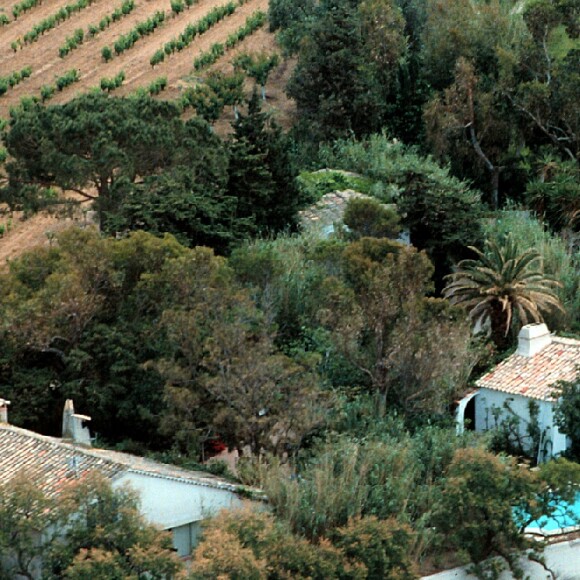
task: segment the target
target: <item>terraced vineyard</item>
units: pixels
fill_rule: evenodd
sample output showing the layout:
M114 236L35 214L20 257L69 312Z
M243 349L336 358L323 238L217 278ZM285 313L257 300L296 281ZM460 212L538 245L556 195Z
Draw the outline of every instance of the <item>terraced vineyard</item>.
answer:
M267 12L268 0L116 0L66 0L8 1L0 10L0 77L7 79L18 77L18 82L11 82L0 97L0 118L7 118L10 109L24 97L31 96L57 103L69 100L77 94L101 87L101 79L123 78L122 84L115 88L114 95L126 95L142 87L149 92L162 79L166 79L159 98L178 99L183 88L205 74L211 68L225 69L237 52L244 50L275 50L273 38L266 30L265 19L259 15ZM283 98L284 64L280 69L272 74L273 85L279 80L280 87L272 87L269 94L274 100ZM208 66L195 72L193 63L221 46L222 51L207 60ZM75 81L55 91L57 81L71 71L77 71ZM248 35L248 22L258 22ZM31 72L28 76L19 77L23 70Z

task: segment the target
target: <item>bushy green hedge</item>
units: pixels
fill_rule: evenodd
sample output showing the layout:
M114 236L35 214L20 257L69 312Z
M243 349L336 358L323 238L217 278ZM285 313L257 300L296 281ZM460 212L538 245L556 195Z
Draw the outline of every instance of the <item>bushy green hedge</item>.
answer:
M23 39L25 44L30 44L38 40L39 37L49 30L70 18L73 14L77 13L93 4L96 0L77 0L76 2L66 5L50 16L44 19L37 24L28 32L24 34Z
M125 79L125 75L124 71L120 71L116 76L109 78L105 77L100 80L100 87L102 91L111 92L120 87Z
M171 0L170 5L171 3L171 8L172 12L176 15L180 13L185 10L185 4L183 0Z
M23 13L30 10L38 5L42 4L42 0L23 0L15 5L12 9L12 13L15 19L16 19Z
M9 89L14 87L20 83L23 80L29 77L32 73L32 68L28 66L19 71L15 71L7 76L3 77L0 77L0 96L4 95Z
M65 44L59 48L59 55L62 59L73 50L83 43L85 36L91 38L96 36L101 32L108 28L112 22L116 22L133 11L135 7L135 0L123 0L122 4L118 7L109 15L104 16L101 20L98 25L89 25L85 34L82 29L77 29L72 37L66 39Z

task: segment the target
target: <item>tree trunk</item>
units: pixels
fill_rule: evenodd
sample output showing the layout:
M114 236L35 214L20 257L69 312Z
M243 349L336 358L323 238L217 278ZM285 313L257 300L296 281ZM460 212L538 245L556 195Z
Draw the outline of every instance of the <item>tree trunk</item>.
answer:
M507 312L504 311L498 301L498 303L493 304L490 316L491 326L491 337L493 342L500 351L506 350L510 345L511 339L508 326L507 328Z
M466 126L469 130L470 140L475 151L478 156L482 161L489 172L491 176L491 194L493 209L497 210L499 206L499 177L502 167L495 166L485 154L483 151L477 138L473 122L471 122Z
M491 171L491 187L492 203L494 210L497 210L499 206L499 177L501 169L495 165Z

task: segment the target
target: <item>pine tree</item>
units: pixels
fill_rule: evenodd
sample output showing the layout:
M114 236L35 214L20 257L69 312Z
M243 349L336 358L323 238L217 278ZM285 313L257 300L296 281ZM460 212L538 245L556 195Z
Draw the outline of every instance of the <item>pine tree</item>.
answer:
M234 135L229 146L230 151L228 195L237 198L237 218L252 218L257 232L276 231L293 226L298 205L300 200L294 181L294 175L289 158L287 141L281 131L261 109L261 101L255 89L248 103L248 111L246 115L240 115L234 123Z

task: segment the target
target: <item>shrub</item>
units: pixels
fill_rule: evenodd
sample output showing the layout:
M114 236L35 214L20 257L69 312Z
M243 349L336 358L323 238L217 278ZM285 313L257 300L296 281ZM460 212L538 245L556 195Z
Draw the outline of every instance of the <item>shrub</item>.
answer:
M151 58L150 61L151 66L153 67L160 63L164 61L165 55L165 53L161 50L157 50Z
M70 85L80 80L79 71L76 69L71 69L61 76L57 78L55 84L58 91L62 91L63 90Z
M387 238L393 238L398 236L400 230L399 225L399 217L395 211L385 206L373 198L351 198L348 202L343 217L343 221L350 231L350 237L357 239L362 237Z
M366 578L364 566L350 566L341 552L325 540L315 545L295 535L282 523L275 520L271 514L245 511L223 513L206 523L202 540L196 551L192 566L192 579L213 578L310 578L314 580L323 580L327 578L349 578L353 580Z
M42 102L44 102L50 99L54 94L57 88L53 85L45 85L41 87L41 98Z
M415 566L410 557L412 551L415 535L410 527L392 518L380 520L373 516L350 520L346 527L337 529L332 535L333 544L343 551L350 561L363 563L367 570L368 578L397 578L397 580L414 580L417 576Z
M41 0L23 0L15 5L12 9L12 13L15 19L16 19L23 13L33 8L41 3Z
M172 12L176 15L180 13L185 9L185 5L183 1L184 0L171 0L170 4Z
M556 385L554 391L558 397L558 401L555 411L555 417L558 428L570 438L571 444L569 455L577 462L580 458L580 380L572 382L563 382Z
M103 47L103 48L101 52L102 57L106 63L107 62L110 61L113 57L112 52L110 47L107 46Z
M167 77L159 77L149 85L148 90L149 95L157 95L161 92L166 89L167 85Z
M111 92L120 87L125 79L125 75L124 71L120 71L115 77L109 78L102 78L100 82L100 87L102 91Z
M9 89L14 87L20 83L23 80L29 77L32 73L32 69L29 65L19 71L15 71L5 77L0 77L0 96L6 93Z
M465 551L484 574L484 562L493 555L509 558L508 565L517 565L515 553L529 545L514 519L514 506L521 506L522 512L530 513L529 508L536 500L538 487L534 483L533 474L526 470L518 468L513 460L496 456L483 449L458 449L446 472L443 491L439 496L433 516L433 523L446 538L445 547ZM490 559L486 566L498 565Z

